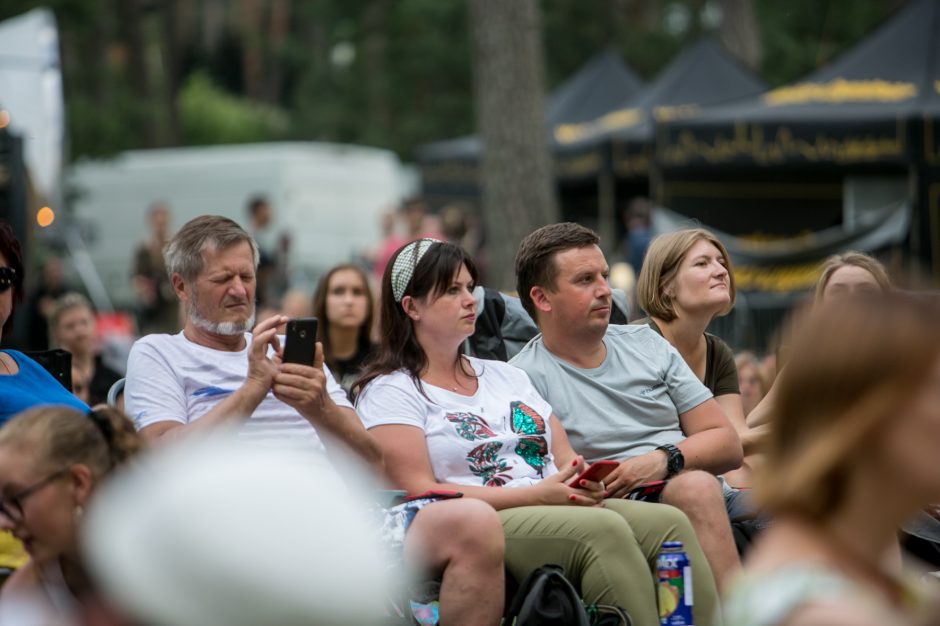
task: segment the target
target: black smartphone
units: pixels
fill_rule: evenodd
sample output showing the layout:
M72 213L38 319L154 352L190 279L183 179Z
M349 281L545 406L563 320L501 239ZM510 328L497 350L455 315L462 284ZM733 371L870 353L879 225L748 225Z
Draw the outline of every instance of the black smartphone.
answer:
M312 365L314 360L318 321L315 317L289 319L287 324L283 357L283 362L307 365Z

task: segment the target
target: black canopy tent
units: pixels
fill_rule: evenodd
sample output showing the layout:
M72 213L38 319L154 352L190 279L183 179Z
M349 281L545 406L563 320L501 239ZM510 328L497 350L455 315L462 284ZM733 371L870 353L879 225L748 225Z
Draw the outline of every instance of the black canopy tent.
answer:
M891 176L908 182L912 215L908 246L917 257L934 262L935 274L940 276L940 242L937 234L940 218L936 205L940 191L940 164L932 130L940 112L938 46L940 35L940 4L934 0L914 0L854 48L802 80L753 97L698 111L686 118L658 121L655 159L658 179L657 201L712 226L739 235L760 231L774 235L817 233L833 226L849 228L843 221L843 190L846 177Z
M547 127L551 129L562 124L576 124L597 118L627 101L640 91L643 85L642 80L623 62L616 50L608 49L590 59L573 75L555 89L547 98L546 109ZM478 194L478 167L482 151L482 143L477 136L466 136L454 139L426 144L419 148L418 157L425 197L434 204L463 200L476 205Z
M655 136L654 120L686 115L700 107L760 93L767 85L741 65L718 43L710 36L703 36L682 51L657 77L647 88L617 108L602 116L586 122L555 126L553 147L557 176L563 196L584 195L598 207L600 229L606 241L610 242L618 202L632 197L649 195L649 170Z

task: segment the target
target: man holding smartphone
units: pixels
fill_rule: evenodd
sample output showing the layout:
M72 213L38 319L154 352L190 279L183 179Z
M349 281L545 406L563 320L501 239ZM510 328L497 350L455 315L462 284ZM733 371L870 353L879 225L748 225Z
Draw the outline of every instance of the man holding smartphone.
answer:
M261 443L307 447L318 452L340 443L377 471L382 467L382 453L362 424L344 392L324 364L321 344L306 343L307 362L286 362L277 327L289 320L279 314L254 325L258 248L248 233L232 220L218 216L199 216L182 227L163 252L173 286L188 315L182 332L175 335L155 334L139 339L130 351L125 388L125 408L143 436L152 442L225 427L237 429L241 437ZM403 546L405 557L444 575L441 591L441 616L455 617L449 623L483 624L498 623L502 602L480 603L478 597L503 598L503 543L501 525L495 511L470 499L429 504L415 514ZM314 339L309 325L301 339Z
M604 479L611 496L660 501L677 507L688 515L720 588L740 567L720 482L714 476L741 466L742 449L738 436L707 388L694 375L673 347L645 326L610 326L611 291L607 281L608 268L596 233L580 225L565 223L544 226L523 239L516 257L517 286L522 303L542 331L510 362L526 372L564 425L573 448L589 460L610 459L618 461L620 466Z

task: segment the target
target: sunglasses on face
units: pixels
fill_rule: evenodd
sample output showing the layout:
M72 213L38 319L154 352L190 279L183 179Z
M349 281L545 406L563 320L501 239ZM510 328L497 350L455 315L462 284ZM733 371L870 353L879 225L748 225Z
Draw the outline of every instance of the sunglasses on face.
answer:
M16 272L13 268L7 267L0 267L0 293L4 293L13 286L16 278Z

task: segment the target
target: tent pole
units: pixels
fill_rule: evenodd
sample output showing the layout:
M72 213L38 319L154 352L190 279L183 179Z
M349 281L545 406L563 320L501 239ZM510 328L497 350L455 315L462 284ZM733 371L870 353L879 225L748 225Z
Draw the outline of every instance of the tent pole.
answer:
M602 167L598 174L598 229L602 247L609 261L617 249L616 230L616 192L614 172L610 169Z

